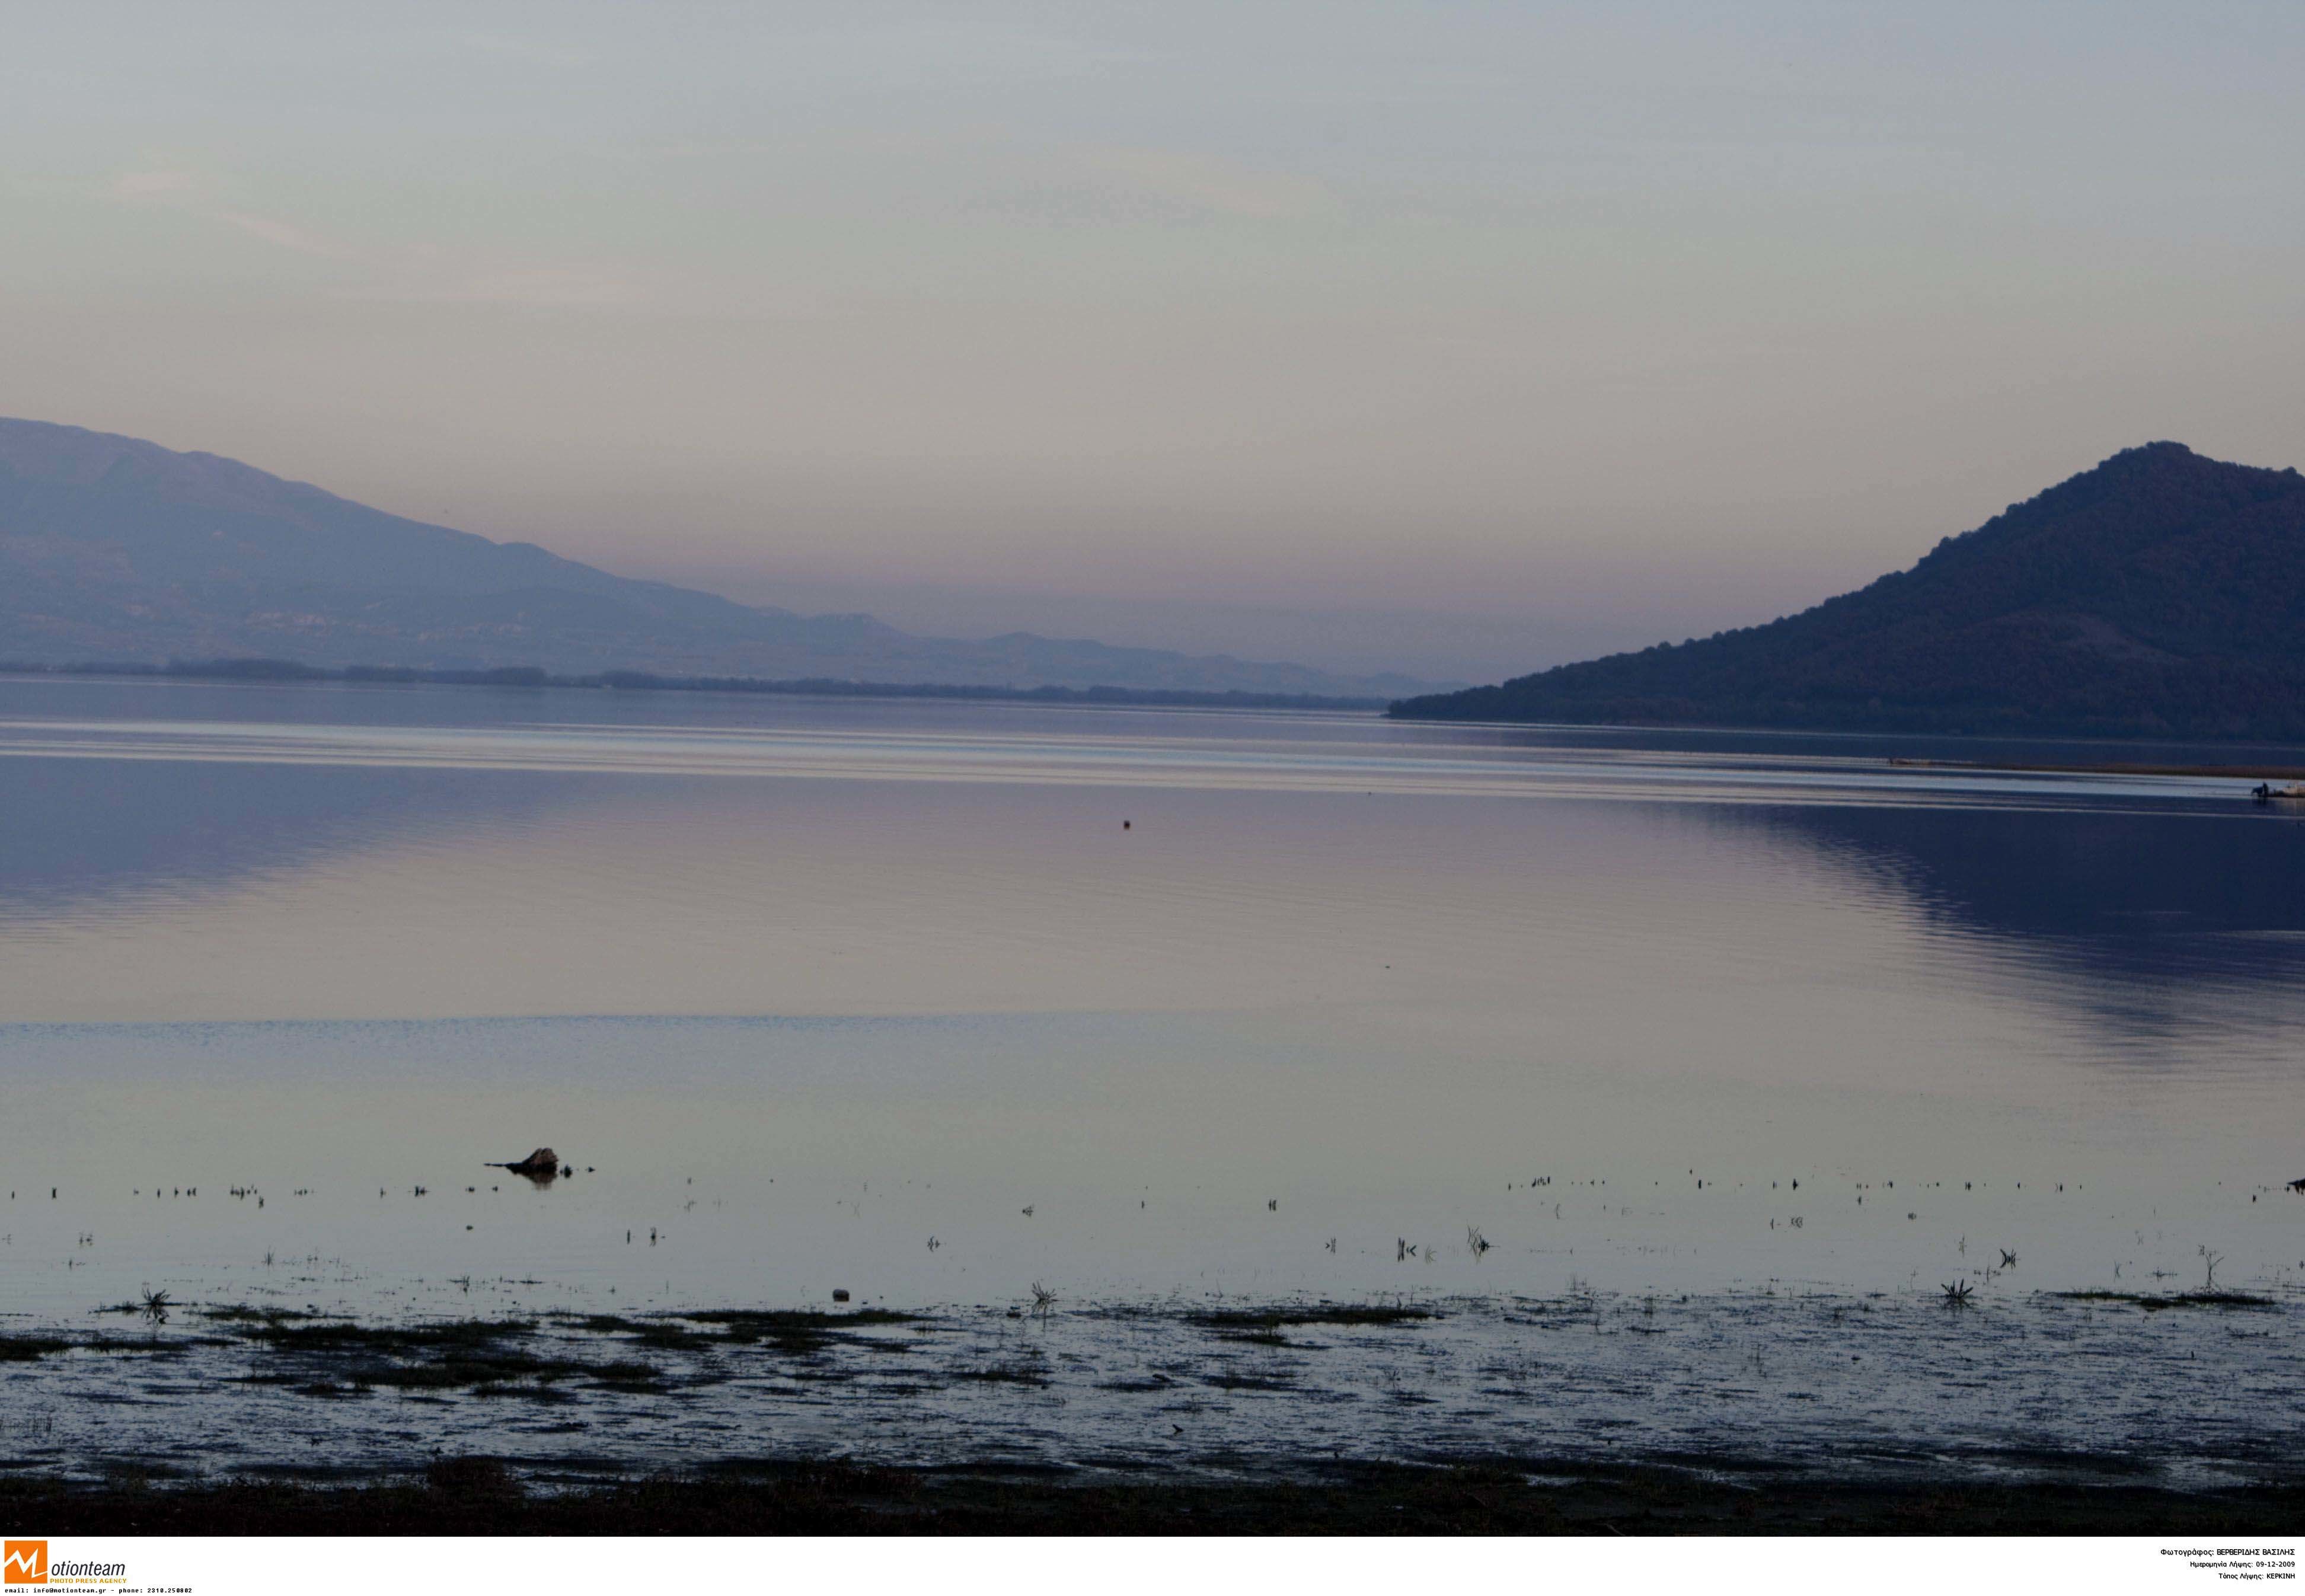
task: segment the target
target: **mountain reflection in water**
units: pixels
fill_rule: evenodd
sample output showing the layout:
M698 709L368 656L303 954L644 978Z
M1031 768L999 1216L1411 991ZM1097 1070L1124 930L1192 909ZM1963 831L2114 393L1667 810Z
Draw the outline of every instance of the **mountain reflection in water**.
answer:
M2190 1026L2233 1019L2256 1001L2282 999L2305 977L2305 823L2236 803L2225 811L2065 811L2048 812L1985 809L1725 806L1706 812L1723 830L1791 842L1872 889L1907 904L1930 932L2038 975L2119 1033L2131 1038L2175 1037Z

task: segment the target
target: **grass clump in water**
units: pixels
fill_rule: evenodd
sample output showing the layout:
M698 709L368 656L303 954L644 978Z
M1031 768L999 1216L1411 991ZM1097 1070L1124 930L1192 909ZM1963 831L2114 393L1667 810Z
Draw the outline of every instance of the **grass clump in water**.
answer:
M263 1320L245 1333L247 1337L305 1366L321 1363L353 1388L384 1387L407 1390L463 1390L476 1395L549 1396L557 1382L583 1380L613 1391L653 1392L664 1389L663 1375L654 1366L632 1360L591 1361L533 1351L528 1345L538 1327L530 1320L464 1320L378 1328L348 1321L294 1322Z
M804 1354L821 1351L829 1343L860 1328L915 1323L919 1316L889 1310L861 1309L853 1312L835 1313L813 1310L717 1310L683 1312L670 1317L691 1323L714 1326L725 1342L746 1346L767 1345L780 1352Z
M673 1320L659 1319L634 1319L617 1315L595 1314L564 1316L558 1320L572 1329L591 1335L617 1337L655 1350L691 1352L708 1349L719 1339Z
M30 1363L40 1358L75 1350L123 1355L153 1357L179 1355L192 1346L219 1344L194 1338L146 1338L123 1339L102 1336L72 1337L49 1335L0 1336L0 1363Z
M2147 1312L2189 1308L2243 1309L2275 1309L2282 1304L2275 1298L2244 1292L2226 1290L2204 1290L2154 1294L2092 1289L2049 1294L2060 1300L2132 1304Z
M1437 1319L1439 1315L1432 1310L1399 1305L1323 1303L1248 1309L1216 1309L1190 1312L1184 1316L1187 1322L1231 1339L1251 1340L1271 1345L1284 1344L1284 1329L1310 1325L1345 1327L1389 1326Z
M197 1310L202 1318L218 1323L276 1325L323 1320L329 1317L318 1312L239 1303L204 1306ZM140 1312L139 1304L130 1303L108 1312Z
M537 1327L532 1321L471 1320L402 1326L373 1327L343 1320L300 1323L268 1320L248 1335L278 1350L296 1352L362 1352L390 1355L408 1355L432 1353L477 1352L496 1347L504 1341L532 1336Z

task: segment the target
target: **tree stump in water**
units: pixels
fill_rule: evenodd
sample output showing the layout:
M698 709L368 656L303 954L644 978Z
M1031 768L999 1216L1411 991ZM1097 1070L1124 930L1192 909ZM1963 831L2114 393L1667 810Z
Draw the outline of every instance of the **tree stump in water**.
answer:
M550 1147L540 1147L523 1161L489 1166L503 1167L539 1184L549 1182L559 1176L561 1167L557 1153Z

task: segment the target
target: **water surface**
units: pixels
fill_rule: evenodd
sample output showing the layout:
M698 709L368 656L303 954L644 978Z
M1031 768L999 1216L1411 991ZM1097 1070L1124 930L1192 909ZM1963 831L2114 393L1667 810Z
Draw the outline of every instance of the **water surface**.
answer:
M1007 1310L1039 1281L1075 1305L1294 1298L1479 1303L1501 1324L1515 1300L1779 1292L1920 1303L1962 1278L1998 1303L2047 1291L2197 1286L2218 1253L2216 1283L2283 1294L2305 1269L2305 1201L2277 1188L2305 1170L2305 828L2227 781L1891 768L1890 754L2082 761L2088 745L1392 725L1377 718L677 694L40 680L0 681L0 1074L10 1111L0 1280L22 1322L64 1322L152 1286L191 1303L259 1302L353 1314L691 1306L857 1301ZM484 1167L543 1142L577 1168L543 1190ZM2125 750L2119 758L2236 758L2234 751Z

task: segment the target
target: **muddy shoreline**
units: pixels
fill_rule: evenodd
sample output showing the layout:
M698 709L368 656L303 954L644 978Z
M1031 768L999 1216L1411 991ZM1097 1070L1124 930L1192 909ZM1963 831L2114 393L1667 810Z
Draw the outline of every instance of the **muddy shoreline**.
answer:
M76 1323L0 1335L0 1474L28 1519L215 1512L232 1523L422 1528L477 1521L470 1496L540 1532L558 1532L577 1501L603 1525L736 1522L833 1530L889 1519L926 1528L1084 1530L1178 1520L1367 1530L1397 1512L1439 1528L1572 1529L1578 1519L1687 1521L1694 1527L1885 1526L1904 1517L1980 1534L2005 1523L2113 1530L2146 1507L2177 1528L2244 1526L2229 1510L2305 1488L2295 1370L2305 1292L2024 1292L1998 1269L1964 1295L1764 1291L1692 1296L1432 1297L1415 1302L1198 1301L964 1309L729 1307L372 1321L274 1304L119 1304Z
M2305 1483L2188 1492L2150 1487L2042 1482L2006 1485L1767 1481L1727 1481L1694 1470L1641 1465L1606 1471L1530 1458L1424 1466L1305 1466L1306 1478L1077 1483L1002 1467L890 1468L809 1463L656 1478L611 1486L540 1491L494 1458L437 1461L421 1478L355 1487L235 1482L170 1487L132 1479L90 1486L47 1476L0 1481L0 1515L44 1532L173 1535L1062 1535L1099 1534L1927 1535L2264 1533L2294 1525L2305 1511Z

